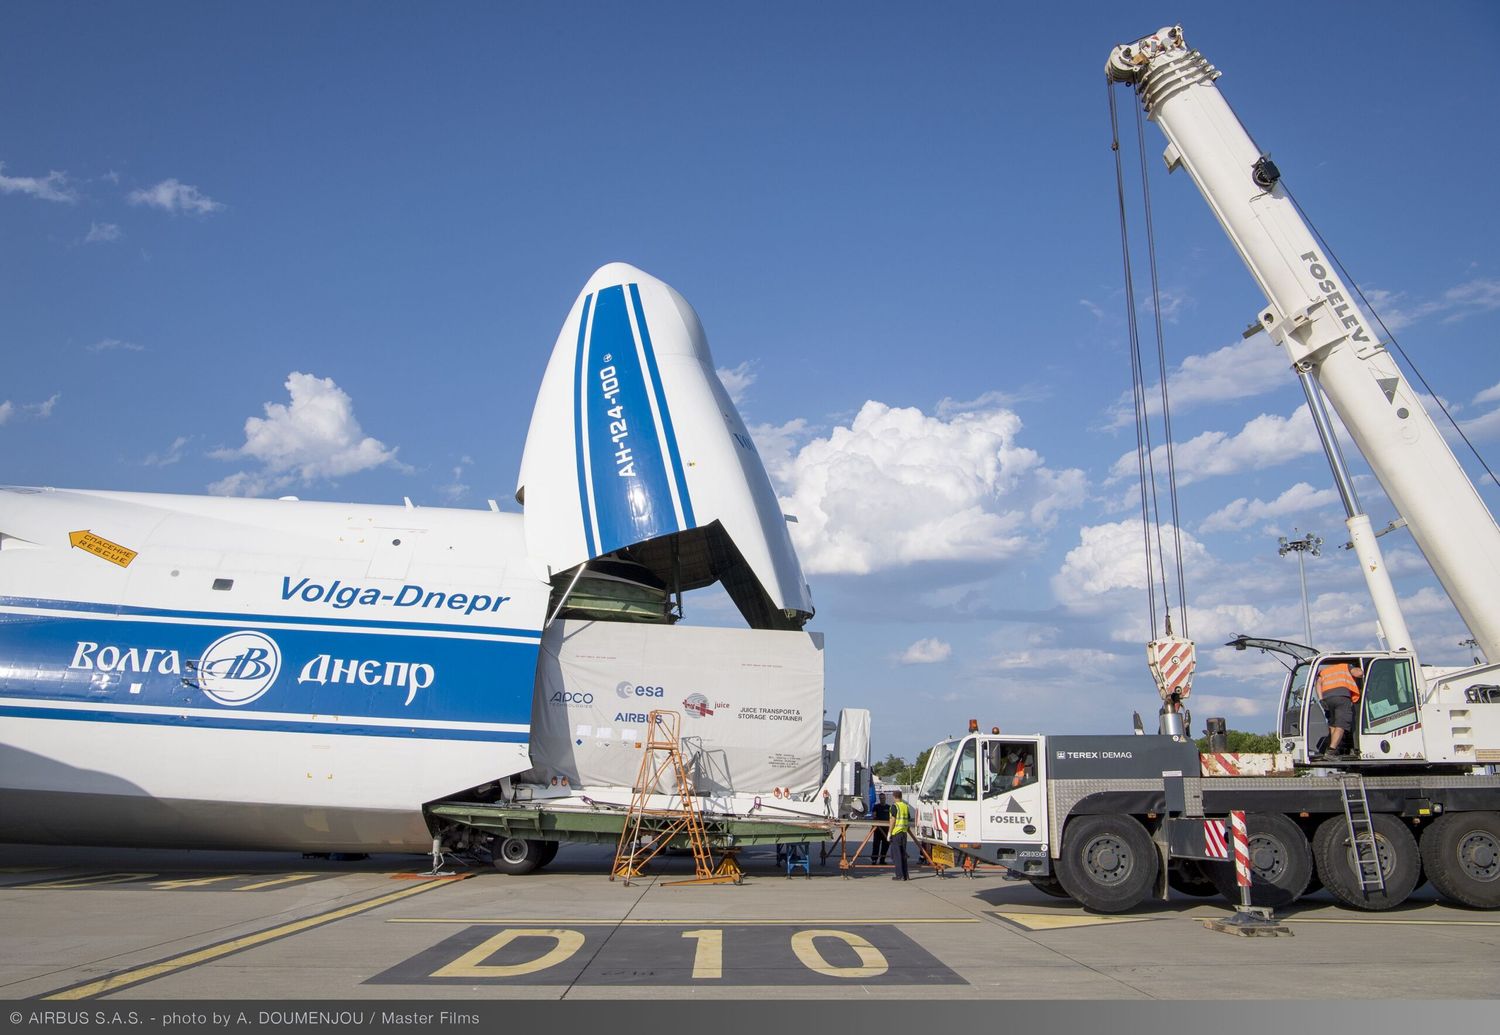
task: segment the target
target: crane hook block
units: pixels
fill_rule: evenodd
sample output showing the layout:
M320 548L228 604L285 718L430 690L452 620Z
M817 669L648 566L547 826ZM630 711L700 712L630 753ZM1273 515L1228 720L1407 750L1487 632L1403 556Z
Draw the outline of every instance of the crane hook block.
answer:
M1152 641L1147 645L1148 666L1157 684L1162 700L1185 700L1190 696L1192 679L1196 665L1196 651L1194 642L1186 638L1168 635Z

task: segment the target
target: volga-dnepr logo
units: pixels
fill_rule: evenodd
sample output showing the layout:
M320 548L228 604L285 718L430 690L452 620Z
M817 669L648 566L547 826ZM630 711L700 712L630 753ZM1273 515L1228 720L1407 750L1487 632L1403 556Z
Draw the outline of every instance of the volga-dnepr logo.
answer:
M260 698L275 683L281 668L281 652L274 640L257 631L237 631L216 639L203 653L197 664L197 684L209 698L219 704L231 707L243 706Z

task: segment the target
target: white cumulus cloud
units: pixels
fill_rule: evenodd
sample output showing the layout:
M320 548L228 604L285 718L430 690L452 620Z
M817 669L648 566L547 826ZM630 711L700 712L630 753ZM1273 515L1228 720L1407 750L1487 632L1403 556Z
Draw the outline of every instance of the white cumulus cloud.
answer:
M913 643L902 653L899 659L901 664L930 664L945 661L951 656L952 649L950 644L937 638L924 638Z
M50 417L61 397L61 393L55 393L47 399L36 403L24 403L18 404L10 400L0 401L0 425L4 425L14 419L45 419Z
M1068 552L1060 569L1052 579L1053 592L1061 603L1078 610L1115 610L1118 602L1103 599L1104 595L1117 590L1145 591L1147 584L1146 553L1141 521L1134 519L1080 528L1080 544ZM1181 534L1184 562L1191 572L1196 563L1206 560L1208 555L1203 545L1184 530ZM1169 552L1174 548L1173 529L1167 525L1162 528L1162 542ZM1150 544L1154 553L1157 546L1154 535ZM1170 558L1166 565L1169 571L1175 566Z
M1208 353L1187 356L1167 377L1170 404L1175 412L1217 402L1249 397L1276 389L1289 382L1290 372L1285 352L1262 334L1223 347ZM1123 392L1110 412L1109 428L1131 427L1135 419L1131 392ZM1160 382L1146 389L1146 406L1151 414L1160 414Z
M44 177L18 176L9 176L4 174L4 163L0 161L0 194L20 194L47 201L67 203L74 203L79 199L76 191L68 185L68 176L60 171L51 171Z
M1279 517L1302 514L1335 504L1339 499L1334 489L1317 489L1305 482L1299 482L1271 501L1241 497L1209 515L1200 526L1200 532L1230 531L1244 529L1257 523Z
M1321 446L1308 409L1305 403L1288 417L1264 413L1247 422L1239 432L1208 431L1176 446L1174 456L1178 485L1184 485L1209 477L1271 467L1300 456L1321 452ZM1137 473L1137 456L1133 451L1122 455L1111 468L1111 479L1135 477ZM1156 446L1151 453L1159 478L1167 470L1164 446Z
M806 571L817 574L862 574L929 561L999 562L1032 548L1031 532L1052 525L1057 511L1082 504L1087 486L1081 470L1050 471L1036 452L1016 444L1022 421L1005 408L956 414L949 419L868 400L850 423L798 445L808 426L800 421L755 429L756 442L781 495L782 510L799 518L789 527Z
M1443 323L1455 323L1475 314L1500 309L1500 279L1488 278L1476 278L1445 290L1440 296L1422 301L1408 302L1404 293L1375 289L1367 292L1367 299L1390 331L1395 332L1429 317L1439 317Z
M741 404L749 388L755 383L757 376L749 361L745 361L732 368L719 368L715 371L736 407Z
M172 213L184 212L196 215L204 215L222 209L224 205L203 194L197 187L182 183L173 177L147 188L131 191L125 199L131 204L156 208Z
M211 455L218 459L251 459L259 464L258 469L234 473L208 486L210 492L221 495L261 495L298 482L309 484L322 479L334 479L389 464L399 466L395 450L364 434L354 413L353 399L330 379L293 371L284 383L290 397L290 404L264 403L265 418L251 417L244 422L245 443L238 448L217 450Z

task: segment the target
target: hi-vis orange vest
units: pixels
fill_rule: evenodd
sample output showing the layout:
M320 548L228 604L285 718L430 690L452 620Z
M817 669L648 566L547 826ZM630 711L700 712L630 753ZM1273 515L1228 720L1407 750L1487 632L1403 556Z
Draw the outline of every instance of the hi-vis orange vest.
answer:
M1352 674L1350 664L1333 664L1322 667L1317 680L1317 691L1320 699L1342 691L1348 692L1354 702L1358 702L1360 698L1360 690Z

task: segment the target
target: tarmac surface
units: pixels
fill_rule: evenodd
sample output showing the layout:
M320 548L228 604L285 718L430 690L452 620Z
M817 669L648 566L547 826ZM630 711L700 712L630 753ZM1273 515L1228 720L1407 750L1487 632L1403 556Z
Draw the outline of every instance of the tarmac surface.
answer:
M1464 999L1497 997L1500 914L1451 907L1424 886L1400 910L1367 914L1338 906L1323 891L1277 915L1292 935L1248 938L1212 931L1204 922L1234 912L1223 900L1175 897L1120 916L1098 916L985 868L972 877L914 868L909 882L892 882L887 867L840 870L836 854L822 866L814 846L810 876L786 876L769 849L746 850L742 885L671 886L692 874L688 857L661 859L630 885L610 881L610 850L567 845L546 869L520 878L453 865L457 878L423 878L429 859L389 855L347 862L273 854L0 846L0 998L57 1001L153 999L652 999L691 998L1028 999Z

